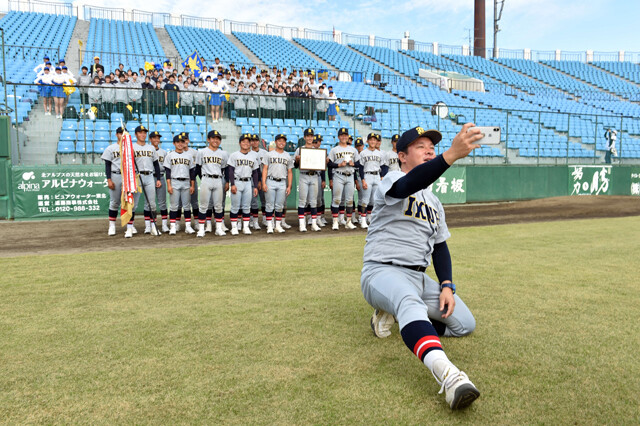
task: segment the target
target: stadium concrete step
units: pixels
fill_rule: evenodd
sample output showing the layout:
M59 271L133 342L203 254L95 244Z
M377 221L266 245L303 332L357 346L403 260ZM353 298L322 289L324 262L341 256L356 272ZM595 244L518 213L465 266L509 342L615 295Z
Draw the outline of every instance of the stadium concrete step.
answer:
M87 44L90 23L87 21L78 19L71 37L67 51L66 63L75 76L81 75L82 59L80 55L80 50L84 50ZM90 64L84 64L89 68ZM81 40L82 46L78 45Z
M246 57L257 67L266 67L266 64L259 58L250 50L234 35L230 33L225 35Z
M212 123L209 116L207 123L207 131L204 135L206 139L206 133L212 130L216 130L220 132L222 136L221 148L229 153L229 154L239 149L238 141L241 133L241 128L235 125L235 120L224 119L216 123Z
M167 31L164 27L160 28L155 28L155 31L167 59L176 62L172 64L175 69L181 68L181 63L183 59L180 57L179 53Z
M62 126L62 120L55 118L55 115L46 116L41 103L34 106L29 115L29 121L23 126L26 139L20 148L20 155L22 159L22 164L27 165L46 165L55 164L57 147Z
M293 44L299 49L319 62L325 67L328 69L334 69L336 68L312 52L296 41L295 40L291 40L292 45Z

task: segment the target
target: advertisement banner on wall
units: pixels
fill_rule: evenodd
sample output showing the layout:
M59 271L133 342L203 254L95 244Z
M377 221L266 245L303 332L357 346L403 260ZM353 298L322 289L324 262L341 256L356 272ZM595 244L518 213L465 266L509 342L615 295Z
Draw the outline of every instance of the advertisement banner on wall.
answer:
M430 187L433 192L443 204L457 204L466 202L466 167L451 167L434 183Z
M575 165L577 166L569 166L569 176L568 189L569 195L611 195L611 172L612 166Z
M12 174L14 190L15 218L57 218L87 216L93 216L107 211L109 199L104 168L92 166L74 166L65 167L13 167Z
M630 195L635 196L640 196L640 168L633 170L630 173L630 181L631 179L630 188Z

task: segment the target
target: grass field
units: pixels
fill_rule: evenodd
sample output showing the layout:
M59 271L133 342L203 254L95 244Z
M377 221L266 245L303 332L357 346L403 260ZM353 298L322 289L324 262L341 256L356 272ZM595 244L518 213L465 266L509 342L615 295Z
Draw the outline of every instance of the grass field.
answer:
M273 242L219 246L212 245L170 250L145 250L0 259L0 422L173 424L177 423L296 424L434 424L457 423L488 424L639 424L640 364L640 281L637 274L640 251L640 217L454 229L450 243L458 292L477 317L477 329L470 337L442 340L450 359L466 371L483 394L468 411L451 413L430 373L404 345L395 326L392 337L378 341L368 328L371 310L360 294L359 281L364 236Z

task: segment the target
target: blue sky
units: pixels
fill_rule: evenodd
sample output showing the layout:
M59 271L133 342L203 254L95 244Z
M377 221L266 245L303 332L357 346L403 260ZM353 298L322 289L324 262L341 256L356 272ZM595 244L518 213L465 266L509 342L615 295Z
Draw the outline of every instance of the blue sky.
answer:
M413 0L409 1L363 0L342 1L322 0L303 2L296 0L218 0L214 2L200 2L165 0L146 2L119 0L96 0L89 3L98 6L156 11L249 22L254 22L331 31L332 27L351 34L373 34L388 38L401 38L404 31L410 31L413 40L451 45L468 44L469 30L473 29L473 0ZM498 39L500 48L517 49L583 51L590 49L596 51L640 51L640 0L506 0ZM486 0L487 47L492 47L493 0ZM7 9L7 0L1 0L1 4ZM73 2L80 5L84 2Z

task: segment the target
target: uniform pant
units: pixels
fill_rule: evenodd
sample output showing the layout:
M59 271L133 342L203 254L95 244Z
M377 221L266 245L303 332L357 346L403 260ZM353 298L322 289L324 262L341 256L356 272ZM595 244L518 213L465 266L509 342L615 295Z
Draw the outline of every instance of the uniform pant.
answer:
M353 172L350 176L346 176L338 172L334 172L333 177L333 183L332 208L338 208L343 197L344 192L344 201L347 206L351 206L353 199L354 192L355 188L354 181L354 177Z
M362 189L358 194L359 196L358 203L361 207L365 208L369 205L373 205L373 197L378 186L380 182L379 174L371 174L365 172L365 179L364 179L367 184L367 189Z
M171 181L173 192L170 196L170 209L173 213L177 212L181 205L185 211L185 218L187 211L191 212L190 201L190 179L184 179L186 180L171 179Z
M323 206L324 206L324 188L322 188L322 180L320 176L318 178L318 188L317 205L318 207Z
M204 213L212 206L216 213L222 213L223 211L222 203L223 195L223 189L222 179L220 178L203 177L200 184L199 197L199 212Z
M318 193L318 184L319 180L317 175L309 175L303 172L301 172L299 176L299 186L298 190L299 194L299 199L298 208L305 208L307 204L311 206L310 207L315 209L317 207Z
M122 175L120 174L112 173L111 179L114 184L114 189L109 189L110 201L109 206L109 210L115 210L117 211L120 207L121 202L122 182Z
M161 187L155 189L157 201L157 204L160 210L163 211L167 210L167 206L166 199L167 191L166 180L164 176L163 174L160 180L161 182Z
M275 211L279 212L283 211L286 198L286 191L287 183L285 178L279 182L267 177L267 184L268 190L266 193L266 209L267 213L271 213Z
M257 197L252 197L251 204L251 209L254 210L258 210L261 205L263 208L266 204L266 200L264 191L259 190L258 193ZM260 206L258 204L258 199L260 199Z
M400 266L388 265L376 262L364 262L361 278L361 289L366 300L372 307L383 310L394 315L398 321L401 330L406 325L415 321L436 321L446 325L445 336L463 336L472 332L475 328L475 320L471 312L458 295L454 295L455 301L455 308L453 314L446 319L441 317L443 313L439 309L440 285L424 273L411 270Z
M253 192L253 187L251 181L242 181L236 180L235 185L237 189L236 194L231 193L231 204L232 202L230 213L236 216L240 210L246 215L248 215L250 211Z
M191 210L193 211L197 211L198 209L199 204L198 199L199 192L197 178L194 181L194 193L190 195Z
M140 175L140 183L144 188L144 192L148 197L148 200L146 196L145 199L144 210L150 212L156 210L155 187L156 182L155 175L151 174L149 175ZM134 211L137 209L139 200L142 193L137 191L134 195Z

